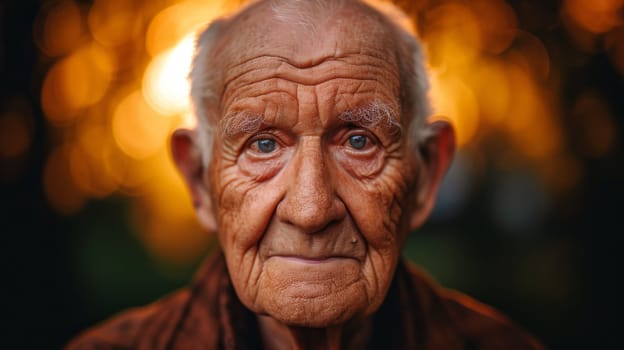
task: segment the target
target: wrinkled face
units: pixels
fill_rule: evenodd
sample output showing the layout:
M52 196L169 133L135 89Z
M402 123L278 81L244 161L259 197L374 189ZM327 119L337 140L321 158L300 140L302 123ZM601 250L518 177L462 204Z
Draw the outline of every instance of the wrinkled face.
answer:
M399 76L396 63L384 33L371 34L369 22L358 25L357 19L344 15L340 24L329 24L316 39L278 22L260 37L242 39L229 51L237 53L225 65L224 87L209 179L219 230L219 237L235 289L242 302L253 311L271 316L287 324L314 327L334 325L373 313L382 302L393 276L407 229L406 191L414 186L416 169L414 156L409 151L400 126Z

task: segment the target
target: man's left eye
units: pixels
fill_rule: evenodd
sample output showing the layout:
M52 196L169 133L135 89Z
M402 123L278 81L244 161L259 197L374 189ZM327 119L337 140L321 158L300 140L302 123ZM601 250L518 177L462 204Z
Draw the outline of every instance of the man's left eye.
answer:
M365 148L369 142L369 138L363 135L353 135L348 138L348 142L350 146L354 148L354 149L361 150Z
M263 153L268 153L273 152L276 148L277 145L275 140L269 139L260 139L256 141L255 140L255 145L260 152Z

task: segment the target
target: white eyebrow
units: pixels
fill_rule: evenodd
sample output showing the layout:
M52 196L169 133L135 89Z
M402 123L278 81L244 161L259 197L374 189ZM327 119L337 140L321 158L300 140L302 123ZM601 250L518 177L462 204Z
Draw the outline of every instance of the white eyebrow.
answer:
M241 133L254 133L261 128L264 118L260 115L255 113L244 111L240 111L228 115L219 121L219 129L223 136L232 136Z
M355 123L367 127L372 127L380 125L387 127L395 132L402 133L403 129L398 114L394 109L383 103L379 102L372 102L372 103L350 110L345 111L338 115L338 118L343 121Z

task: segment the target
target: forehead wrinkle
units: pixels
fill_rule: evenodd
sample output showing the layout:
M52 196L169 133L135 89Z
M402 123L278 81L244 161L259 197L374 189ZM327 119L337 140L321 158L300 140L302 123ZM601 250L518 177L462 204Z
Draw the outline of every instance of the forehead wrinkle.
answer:
M394 80L399 81L399 74L395 64L388 66L387 59L366 53L359 53L333 57L328 57L317 64L300 67L290 62L285 57L272 55L262 55L231 66L227 69L228 75L223 82L224 97L231 86L234 91L236 86L246 84L250 82L259 82L273 78L279 78L305 85L317 85L331 79L347 79L376 80L380 77L390 73ZM354 77L351 67L356 67L358 77ZM339 66L331 66L332 63Z
M241 83L240 87L231 87L231 92L223 94L221 104L225 111L236 105L244 104L246 100L264 98L273 98L278 95L283 99L292 99L292 102L296 104L295 108L299 108L300 88L314 88L317 96L325 91L326 84L336 84L343 86L356 81L360 87L366 83L379 84L379 80L352 76L350 77L332 77L317 84L305 84L282 78L272 77L265 80L252 83ZM390 91L386 93L376 88L360 88L354 92L334 91L334 105L336 105L339 99L344 99L345 94L351 95L378 94L390 99L394 99L398 93L394 85Z
M220 103L221 109L221 114L230 115L229 111L252 110L259 112L258 107L269 103L277 103L281 105L287 105L297 100L296 89L296 84L282 79L272 77L261 81L246 83L242 83L232 87L222 95Z
M363 48L349 52L339 52L334 45L334 51L331 51L313 61L307 62L295 62L292 57L290 57L276 53L264 53L260 52L237 62L233 61L224 62L224 69L231 71L236 71L239 67L249 65L254 66L258 61L279 62L279 64L286 64L294 68L301 69L311 68L322 64L329 61L344 61L359 55L364 55L379 59L381 62L387 60L383 52L378 53L373 50L363 50ZM335 45L339 44L337 42L333 44Z

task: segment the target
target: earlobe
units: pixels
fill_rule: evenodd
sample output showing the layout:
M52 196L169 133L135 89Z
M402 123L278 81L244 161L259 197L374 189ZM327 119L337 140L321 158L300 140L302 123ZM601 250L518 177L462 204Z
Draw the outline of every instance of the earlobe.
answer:
M410 223L410 230L414 230L423 225L433 209L440 184L451 162L455 149L455 136L453 128L449 122L442 120L438 120L428 125L432 133L422 144L420 148L421 155L420 178L415 194L415 204L412 208Z
M172 157L189 190L197 216L203 228L209 232L216 232L217 227L211 200L209 195L207 186L204 182L204 174L205 168L202 162L202 154L195 141L196 135L195 130L179 129L173 133L171 140L171 147Z

